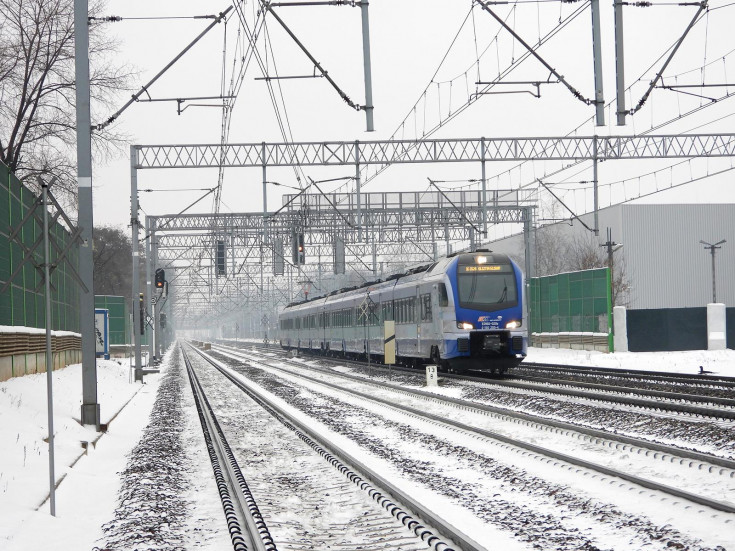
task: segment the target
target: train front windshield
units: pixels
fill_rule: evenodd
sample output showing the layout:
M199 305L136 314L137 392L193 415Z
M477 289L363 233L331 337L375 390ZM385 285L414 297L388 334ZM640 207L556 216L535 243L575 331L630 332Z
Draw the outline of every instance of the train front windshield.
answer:
M458 270L458 290L460 307L476 310L487 311L496 311L518 305L515 274L511 265L484 265L476 266L459 265Z

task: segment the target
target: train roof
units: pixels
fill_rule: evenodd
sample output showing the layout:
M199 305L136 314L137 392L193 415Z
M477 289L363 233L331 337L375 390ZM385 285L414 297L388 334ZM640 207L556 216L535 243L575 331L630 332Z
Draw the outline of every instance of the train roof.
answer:
M385 278L371 281L367 281L360 285L347 287L305 300L287 304L285 308L288 308L322 300L323 301L331 297L338 295L343 295L369 287L381 286L399 279L406 278L418 274L423 274L432 271L436 267L444 268L454 260L461 264L465 264L479 255L483 255L488 256L489 262L494 263L503 264L512 262L506 254L494 253L486 249L479 249L473 252L459 252L451 254L435 262L412 268L402 273L393 274Z

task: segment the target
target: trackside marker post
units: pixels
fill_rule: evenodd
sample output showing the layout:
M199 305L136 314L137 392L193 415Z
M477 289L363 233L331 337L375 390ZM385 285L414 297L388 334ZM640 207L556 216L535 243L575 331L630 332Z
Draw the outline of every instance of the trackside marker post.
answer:
M387 365L395 364L396 352L395 329L395 321L384 321L384 363Z
M426 366L426 387L438 387L437 370L437 366L432 364Z
M384 321L384 364L388 365L389 369L389 379L392 380L392 375L391 366L395 364L396 354L395 325L395 321Z

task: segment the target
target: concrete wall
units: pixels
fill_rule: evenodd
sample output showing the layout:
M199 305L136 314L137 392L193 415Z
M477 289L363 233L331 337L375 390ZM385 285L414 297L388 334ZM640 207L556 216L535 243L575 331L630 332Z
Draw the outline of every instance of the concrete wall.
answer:
M5 381L11 378L31 374L46 372L46 357L45 353L18 354L6 356L0 356L0 382ZM77 350L67 350L53 353L52 356L55 370L77 363L81 363L81 349Z

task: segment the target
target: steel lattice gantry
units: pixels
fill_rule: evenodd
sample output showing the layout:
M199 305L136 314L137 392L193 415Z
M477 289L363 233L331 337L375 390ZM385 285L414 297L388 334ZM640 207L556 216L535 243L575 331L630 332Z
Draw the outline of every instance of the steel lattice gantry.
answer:
M482 222L483 205L478 191L456 192L400 192L363 194L362 225L365 237L361 238L358 228L354 194L306 194L284 197L284 210L265 218L259 213L201 214L150 216L145 220L154 246L157 266L177 272L170 282L176 285L178 300L172 310L180 325L183 318L198 326L214 311L221 318L244 307L272 310L291 301L301 290L299 283L310 282L318 294L339 286L374 279L414 265L434 261L438 254L437 243L456 241L473 242ZM495 190L489 193L490 222L524 224L531 219L531 207L519 198L519 191ZM333 276L335 246L338 239L343 243L345 260L353 267L353 278ZM290 248L296 229L304 235L308 262L302 265L292 263ZM215 266L218 242L226 253L219 269ZM280 257L281 270L276 269Z
M524 138L485 138L411 141L407 140L339 142L321 142L190 145L134 145L134 167L142 169L165 168L315 166L360 165L386 165L400 163L415 163L592 159L605 160L702 157L726 157L735 155L735 134L688 134L684 135L667 135Z
M181 232L209 233L210 244L219 236L234 236L233 250L241 248L234 256L251 254L256 245L259 262L265 262L268 248L294 226L306 228L307 246L319 257L330 256L330 241L337 234L344 240L346 254L362 259L371 247L374 255L401 255L409 260L431 256L424 245L443 240L467 239L471 231L487 232L487 223L522 220L528 231L532 217L522 213L526 203L518 212L494 204L486 189L485 162L540 160L591 160L595 169L595 190L597 162L606 160L708 157L730 157L735 155L735 134L687 134L683 135L611 136L519 138L492 138L335 142L163 145L131 145L131 193L134 272L138 270L139 230L137 188L138 170L170 168L247 167L262 168L264 209L261 215L222 215L230 219L208 216L157 217L159 246L166 243L162 232L170 227ZM465 211L466 219L445 219L447 209L458 213L462 209L441 208L430 201L428 207L371 206L369 196L361 192L362 169L371 165L377 172L392 164L474 162L482 166L481 188L476 198L477 208ZM353 203L339 215L340 208L322 209L300 200L281 217L269 217L266 207L266 172L268 167L354 166L356 183ZM217 293L232 304L242 299L242 292L223 284ZM202 251L190 262L200 270L206 270L210 254ZM181 240L198 240L206 248L206 237L182 236ZM531 265L531 249L527 242L526 257L527 275ZM299 267L300 276L308 280L314 275L302 272L308 265ZM244 269L247 280L254 279L249 267ZM134 295L138 294L138 279L133 277ZM139 346L136 346L136 366L140 366ZM140 327L138 317L134 315L136 335ZM160 251L161 259L168 259L169 252ZM258 292L265 293L266 283L261 283ZM210 303L209 312L219 306ZM260 235L265 245L256 242ZM171 241L171 255L176 255ZM203 313L208 308L198 305Z

